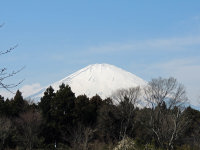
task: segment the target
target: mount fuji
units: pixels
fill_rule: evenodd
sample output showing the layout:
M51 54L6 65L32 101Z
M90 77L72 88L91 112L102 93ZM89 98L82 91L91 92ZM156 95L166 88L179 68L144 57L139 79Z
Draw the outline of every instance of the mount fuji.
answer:
M143 86L147 84L147 82L133 74L115 66L108 64L94 64L86 67L64 78L63 79L52 84L51 85L55 91L57 91L62 83L69 85L76 96L85 94L86 95L91 98L93 96L97 94L103 99L104 99L110 96L115 91L119 89L139 86ZM43 88L38 92L30 96L28 96L34 100L39 100L41 96L42 97L44 92L50 85Z

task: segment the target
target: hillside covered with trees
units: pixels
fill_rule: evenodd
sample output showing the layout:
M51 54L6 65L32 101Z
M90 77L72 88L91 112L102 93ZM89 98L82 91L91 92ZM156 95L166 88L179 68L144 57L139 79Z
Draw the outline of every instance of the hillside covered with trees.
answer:
M103 99L97 95L89 98L85 95L81 95L76 97L69 86L64 84L60 85L60 89L56 91L51 87L47 88L41 100L38 104L33 103L29 100L24 99L21 92L17 91L13 99L5 99L0 95L0 149L6 149L31 150L36 149L83 150L161 150L170 150L174 149L181 150L200 150L200 111L194 109L185 105L187 98L184 87L173 78L164 79L162 78L152 79L144 89L138 87L127 89L122 89L115 92L111 98ZM138 108L138 105L141 101L141 96L145 101L146 107Z

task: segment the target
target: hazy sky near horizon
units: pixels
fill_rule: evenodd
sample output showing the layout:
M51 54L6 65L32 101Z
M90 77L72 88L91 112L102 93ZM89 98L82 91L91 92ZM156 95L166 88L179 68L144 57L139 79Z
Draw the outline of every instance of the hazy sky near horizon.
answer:
M99 63L108 63L127 70L148 81L159 76L164 77L168 77L172 76L185 85L191 102L196 105L200 95L200 0L170 0L166 1L154 0L109 0L93 1L83 0L75 0L71 1L61 0L19 0L15 1L7 0L2 0L0 4L0 23L4 24L0 31L0 50L5 50L17 44L19 46L10 53L0 57L1 67L7 67L9 71L16 70L24 66L26 68L13 78L9 78L6 82L11 83L25 79L23 83L17 88L23 89L26 97L30 92L57 81L78 70L90 64ZM1 90L1 94L6 97L7 93Z

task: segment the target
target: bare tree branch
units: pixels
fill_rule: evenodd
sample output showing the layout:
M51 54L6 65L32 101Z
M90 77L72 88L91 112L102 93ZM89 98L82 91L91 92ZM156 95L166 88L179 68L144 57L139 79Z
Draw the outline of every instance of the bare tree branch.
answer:
M11 47L8 49L4 51L0 51L0 55L6 54L10 52L16 48L17 46L18 48L18 44L14 45L16 46Z
M187 126L187 122L186 118L184 118L183 114L184 104L187 100L187 98L185 90L183 85L178 83L176 79L172 78L165 79L159 78L157 79L152 79L152 81L148 84L144 90L145 94L145 99L149 104L151 111L149 125L157 140L157 141L161 147L165 149L170 150L174 148L174 143L177 139L183 129Z
M139 101L140 91L140 87L136 87L136 88L123 89L117 90L117 91L113 93L112 98L113 100L119 102L118 107L120 114L121 118L120 131L120 137L123 139L125 139L127 135L128 131L128 129L129 127L131 131L129 132L132 132L134 125L134 120L133 122L134 117L135 109L140 100Z
M26 67L23 67L20 69L16 71L13 71L9 73L8 71L7 73L7 68L3 67L4 68L0 68L0 88L3 88L10 92L14 94L14 92L13 92L9 89L16 87L24 81L25 80L22 80L19 82L15 84L6 84L4 81L8 78L12 77L18 73ZM0 56L11 52L13 50L18 46L18 44L14 46L9 48L9 49L1 51L0 52ZM0 23L0 28L4 26L5 23L1 24Z
M3 88L12 93L15 94L14 92L9 89L14 88L21 84L24 80L22 80L19 82L15 84L8 84L4 83L4 80L15 75L24 69L26 67L22 67L22 68L16 71L12 71L11 73L7 73L6 70L6 68L1 69L0 74L0 88Z

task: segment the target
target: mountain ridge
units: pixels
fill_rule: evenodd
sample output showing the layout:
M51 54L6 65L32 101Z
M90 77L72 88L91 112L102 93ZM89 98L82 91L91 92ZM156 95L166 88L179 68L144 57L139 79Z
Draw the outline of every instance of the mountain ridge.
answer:
M119 89L146 85L148 83L141 78L129 72L110 64L102 63L104 64L92 64L85 67L60 80L51 84L55 91L59 89L59 86L63 83L69 85L76 96L85 94L89 97L91 97L97 94L103 98L103 99L109 97L115 91ZM39 100L39 98L43 96L43 93L50 85L43 88L38 92L33 94L29 97Z

